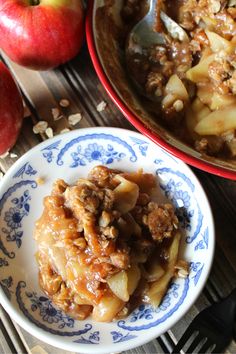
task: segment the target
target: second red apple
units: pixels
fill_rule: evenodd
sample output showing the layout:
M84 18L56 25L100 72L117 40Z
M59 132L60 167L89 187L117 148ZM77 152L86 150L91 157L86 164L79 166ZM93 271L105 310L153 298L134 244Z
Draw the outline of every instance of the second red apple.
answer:
M22 124L23 118L23 104L21 96L17 86L10 72L4 64L0 61L0 155L5 154L8 150L12 148L16 141Z

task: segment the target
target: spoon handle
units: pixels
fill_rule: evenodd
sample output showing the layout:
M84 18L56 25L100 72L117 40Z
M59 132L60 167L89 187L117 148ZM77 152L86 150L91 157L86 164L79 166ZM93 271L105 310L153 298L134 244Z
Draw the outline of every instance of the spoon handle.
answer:
M150 0L149 9L149 11L153 13L159 6L160 9L161 1L159 0Z
M161 32L162 30L162 25L160 17L161 11L161 6L162 0L150 0L149 13L149 15L154 26L153 30L154 30L157 32Z

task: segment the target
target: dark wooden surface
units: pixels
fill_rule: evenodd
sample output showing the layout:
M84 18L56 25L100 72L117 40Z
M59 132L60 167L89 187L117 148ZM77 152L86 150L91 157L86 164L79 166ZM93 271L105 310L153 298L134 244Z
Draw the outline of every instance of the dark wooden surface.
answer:
M129 129L134 129L126 120L109 98L98 79L92 66L86 46L84 46L79 56L69 63L57 69L46 72L36 72L24 69L12 63L2 54L2 59L8 65L19 84L27 107L30 111L30 116L25 118L21 134L15 146L12 150L19 157L39 142L47 138L44 134L40 135L35 135L32 130L34 124L40 120L46 120L57 135L64 127L72 129L93 126L106 126L121 127ZM127 352L127 354L140 353L169 353L173 345L180 337L194 316L201 310L213 302L228 294L236 285L236 182L228 180L194 169L194 171L202 184L206 192L212 207L216 229L216 251L212 270L208 281L202 293L195 304L185 316L166 334L144 346ZM68 353L54 348L36 339L19 327L1 308L0 313L0 353L30 353L37 354L54 353L63 354ZM64 98L70 99L70 107L61 110L65 117L56 123L53 119L51 109L59 106L59 101ZM4 173L18 159L8 156L0 161L0 171ZM67 119L68 115L80 112L83 119L74 127L69 127ZM236 353L236 344L233 340L225 353ZM108 104L102 112L97 112L97 105L103 100Z

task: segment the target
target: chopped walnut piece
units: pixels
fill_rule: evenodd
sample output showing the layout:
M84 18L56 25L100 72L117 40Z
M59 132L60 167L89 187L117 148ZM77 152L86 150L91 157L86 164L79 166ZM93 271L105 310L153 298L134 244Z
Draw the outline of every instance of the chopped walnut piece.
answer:
M201 138L200 140L196 140L195 142L195 146L196 150L202 153L206 153L208 146L208 140L205 138Z
M71 188L71 191L75 196L82 204L85 209L86 210L92 213L97 214L98 214L99 210L100 203L102 198L102 196L97 193L92 187L82 183L78 185Z
M68 186L68 184L62 179L57 179L53 184L52 193L50 194L55 195L62 195L66 190Z
M163 74L156 72L158 73L152 72L151 71L148 75L146 84L145 88L147 93L152 93L157 91L158 89L160 92L162 96L163 93L163 88L164 78ZM159 94L158 94L159 96L161 95Z
M107 168L106 166L95 166L90 172L88 176L89 180L90 180L94 183L100 187L113 188L118 184L118 183L114 181L114 175L118 173L119 173L119 171Z
M76 239L74 241L73 239L73 244L79 248L79 249L84 250L87 246L86 239L85 241L84 237L80 237Z
M208 67L208 71L209 77L213 80L217 82L221 82L228 78L229 77L230 67L229 63L226 61L222 62L214 61L210 63Z
M115 239L117 238L119 233L118 229L113 226L110 227L108 226L104 228L101 228L102 233L102 237L110 239Z
M170 204L166 204L158 206L156 203L149 203L149 213L143 217L143 221L148 227L152 237L156 241L161 241L165 238L172 237L174 232L178 227L178 220L174 212L174 207Z
M122 269L127 269L129 264L129 255L127 253L121 252L115 252L110 255L110 257L111 261L114 266L119 268Z
M236 95L236 71L235 71L232 76L227 82L227 84L233 94Z
M165 46L157 45L155 46L153 46L150 51L150 59L155 62L160 63L162 65L167 59L167 48Z
M145 206L146 205L150 202L150 196L146 193L139 193L139 195L137 201L137 205Z
M236 138L231 139L230 141L226 141L226 145L229 150L230 153L232 157L235 157L236 155Z
M180 26L187 30L193 30L195 26L195 23L193 15L190 11L183 11L181 12L180 13Z
M201 46L199 42L197 40L193 39L192 41L191 39L190 46L191 50L194 54L201 51Z
M98 222L100 227L106 227L112 222L114 218L112 214L109 212L105 210L103 210Z
M224 137L220 136L207 136L207 138L202 138L200 141L200 145L199 146L199 141L197 142L196 143L196 149L197 149L203 145L207 144L206 145L206 150L203 150L203 149L199 152L206 152L210 155L213 155L221 151L224 147Z
M66 286L64 282L63 283L62 281L61 286L58 292L54 294L53 298L53 302L54 302L56 306L64 308L65 311L68 311L70 304L70 292L68 288Z
M110 189L106 188L105 190L104 188L104 195L102 203L102 209L106 210L107 211L111 210L112 209L114 204L115 198L114 192Z

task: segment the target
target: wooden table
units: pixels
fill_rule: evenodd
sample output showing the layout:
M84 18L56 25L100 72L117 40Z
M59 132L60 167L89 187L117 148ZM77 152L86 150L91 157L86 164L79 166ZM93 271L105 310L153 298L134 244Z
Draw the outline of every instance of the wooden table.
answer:
M86 46L85 45L79 56L60 68L47 72L36 72L24 69L12 63L3 55L2 59L7 63L19 84L26 104L30 112L26 115L20 137L12 151L19 157L35 145L47 138L44 134L38 135L33 133L32 128L35 123L40 120L48 121L55 133L59 133L63 129L69 127L67 117L71 114L81 112L82 120L72 129L93 126L109 126L133 129L109 98L99 81L92 66ZM217 242L214 262L210 277L201 295L195 304L186 315L170 330L159 338L142 347L132 350L126 353L169 353L173 345L180 337L194 316L201 310L213 302L228 294L236 285L236 182L217 177L195 169L194 171L201 182L207 194L212 207L215 220ZM0 312L0 324L1 328L0 337L0 353L31 353L35 354L50 353L65 354L66 352L46 344L33 337L18 326L1 307ZM5 173L17 158L10 155L0 161L0 171ZM60 108L64 117L55 122L52 115L52 108ZM70 106L62 109L59 105L61 98L70 100ZM226 353L236 353L236 344L233 340ZM99 112L96 106L103 101L107 103L105 109Z

